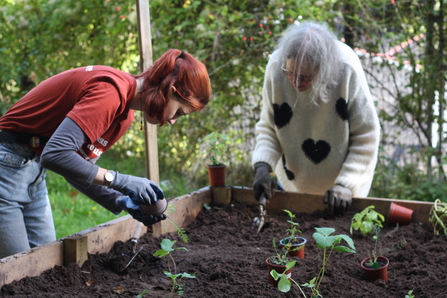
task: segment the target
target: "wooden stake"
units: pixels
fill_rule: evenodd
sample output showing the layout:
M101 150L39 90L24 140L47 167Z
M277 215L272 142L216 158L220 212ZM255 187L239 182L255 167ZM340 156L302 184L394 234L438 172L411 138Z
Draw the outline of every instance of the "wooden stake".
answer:
M64 244L64 265L67 265L71 263L76 263L82 266L84 262L88 259L88 236L72 236L66 238L63 240Z

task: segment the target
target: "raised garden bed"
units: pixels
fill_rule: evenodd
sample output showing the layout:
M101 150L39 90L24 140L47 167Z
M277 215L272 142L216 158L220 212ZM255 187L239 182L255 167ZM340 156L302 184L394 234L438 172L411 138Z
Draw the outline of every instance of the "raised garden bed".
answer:
M81 267L76 264L67 265L57 264L40 274L3 283L0 292L1 297L134 297L147 290L143 297L169 297L172 281L162 272L167 269L167 258L157 258L153 256L163 238L178 240L174 247L186 247L188 251L179 249L172 253L177 265L177 273L187 272L196 275L195 279L184 278L179 282L186 285L183 297L303 297L295 286L289 293L282 293L267 283L267 267L264 260L273 254L272 238L281 238L288 225L285 221L289 218L281 209L289 209L297 214L295 221L300 223L301 236L308 239L304 259L300 259L291 276L300 283L307 282L316 275L320 266L320 250L316 248L312 235L317 227L331 227L336 229L336 234L346 234L351 236L356 246L357 254L344 254L334 253L329 262L325 277L320 289L324 297L404 297L411 289L416 297L445 297L447 276L445 266L447 239L446 235L434 236L428 218L431 203L401 201L400 203L414 210L412 224L401 226L389 241L389 245L406 242L404 246L386 254L390 261L388 283L380 281L366 282L359 264L367 255L366 250L371 248L373 242L371 238L357 234L349 235L350 220L354 213L372 204L376 206L376 210L385 215L391 201L384 199L354 199L352 209L342 217L329 217L319 196L277 193L267 208L268 215L266 224L259 234L252 230L253 219L258 213L251 189L223 188L214 191L207 189L170 201L176 210L169 219L184 227L190 242L184 244L172 224L167 222L142 236L137 247L142 249L125 271L118 272L132 258L132 243L123 239L111 243L112 250L108 250L109 243L102 243L101 249L94 248L96 243L117 237L120 229L110 232L113 226L122 226L122 222L107 224L79 234L87 236L90 255ZM55 247L59 242L45 248L0 260L0 280L6 280L6 269L26 272L32 269L33 265L24 261L40 250L41 261L31 258L35 264L51 259L64 258ZM123 229L128 240L132 229ZM395 226L385 224L384 233ZM210 204L211 209L202 208L204 203ZM127 223L123 226L133 226Z

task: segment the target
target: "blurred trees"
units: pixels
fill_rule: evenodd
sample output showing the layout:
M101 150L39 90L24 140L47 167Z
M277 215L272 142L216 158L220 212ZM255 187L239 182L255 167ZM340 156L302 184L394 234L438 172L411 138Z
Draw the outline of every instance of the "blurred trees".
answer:
M433 185L444 178L443 166L445 155L441 145L445 143L444 123L446 68L445 34L446 30L445 0L412 1L384 0L357 1L353 0L336 1L250 0L234 1L226 0L150 0L154 60L169 48L178 48L192 54L207 65L213 86L213 99L205 110L182 118L173 126L164 126L158 129L161 176L169 173L186 175L199 187L206 185L204 165L207 151L201 144L201 138L213 131L227 133L234 142L228 156L230 184L250 186L252 177L250 162L254 141L254 126L259 116L263 76L268 57L283 30L293 23L308 19L326 21L347 44L364 52L362 58L378 107L383 128L383 148L374 187L380 196L389 197L410 189L407 183L403 183L405 190L395 188L384 182L396 179L417 179L411 173L418 173L417 182L431 181L429 187L433 191ZM133 73L138 71L137 19L135 0L0 0L0 55L5 59L0 59L0 113L4 113L9 106L40 81L66 69L88 64L105 64ZM394 149L385 149L389 146L405 145L399 133L411 130L420 147L411 147L417 157L414 163L395 163L391 157ZM137 124L123 139L116 150L117 154L142 154L142 135ZM416 171L406 169L412 165Z

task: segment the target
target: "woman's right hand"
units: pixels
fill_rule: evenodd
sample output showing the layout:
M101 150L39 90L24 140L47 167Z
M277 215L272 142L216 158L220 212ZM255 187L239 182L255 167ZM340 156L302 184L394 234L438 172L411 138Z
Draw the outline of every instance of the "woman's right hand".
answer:
M159 199L160 200L164 198L164 194L162 190L158 184L146 178L138 177L119 173L115 171L115 176L113 180L108 187L118 191L125 195L130 197L135 204L140 205L155 205Z

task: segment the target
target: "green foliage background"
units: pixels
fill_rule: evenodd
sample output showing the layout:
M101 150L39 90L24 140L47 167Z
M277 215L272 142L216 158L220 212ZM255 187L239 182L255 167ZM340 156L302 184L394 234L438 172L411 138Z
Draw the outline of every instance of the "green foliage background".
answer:
M202 111L183 117L173 126L167 125L158 129L159 164L161 181L168 196L176 196L207 186L206 165L209 155L201 140L211 132L224 133L231 139L226 157L228 185L252 186L253 173L250 166L251 152L254 146L254 126L259 116L263 76L268 57L281 34L291 23L309 19L326 21L349 46L365 49L371 53L385 52L391 44L400 44L423 33L424 39L396 53L397 69L384 62L375 63L369 74L376 85L384 84L372 92L377 94L386 93L396 99L396 105L392 109L378 111L382 125L391 124L400 129L413 129L418 136L422 150L415 152L418 162L394 164L385 148L381 153L371 196L432 201L438 197L446 201L444 164L445 154L442 149L445 139L443 131L444 119L432 107L436 102L442 111L445 106L446 59L445 38L446 27L445 0L412 1L378 0L373 1L335 0L310 1L248 0L235 1L153 0L150 4L152 43L154 60L169 48L177 48L189 52L207 65L212 83L213 97L208 107ZM64 70L84 65L99 64L107 65L136 74L139 68L138 35L136 0L0 0L0 70L0 115L34 86L43 80ZM99 164L123 172L144 176L144 134L139 128L139 112L135 124L112 150L103 155ZM66 218L67 214L84 218L98 218L97 223L115 217L88 200L68 187L60 176L49 174L49 186L56 217ZM405 60L414 68L406 74L406 85L399 84L395 77L404 65ZM384 130L383 148L397 133ZM380 78L380 73L390 73L388 85ZM439 143L431 142L434 134L439 136ZM435 123L439 126L437 131L432 129ZM95 224L89 221L87 227ZM391 83L393 92L388 90Z

